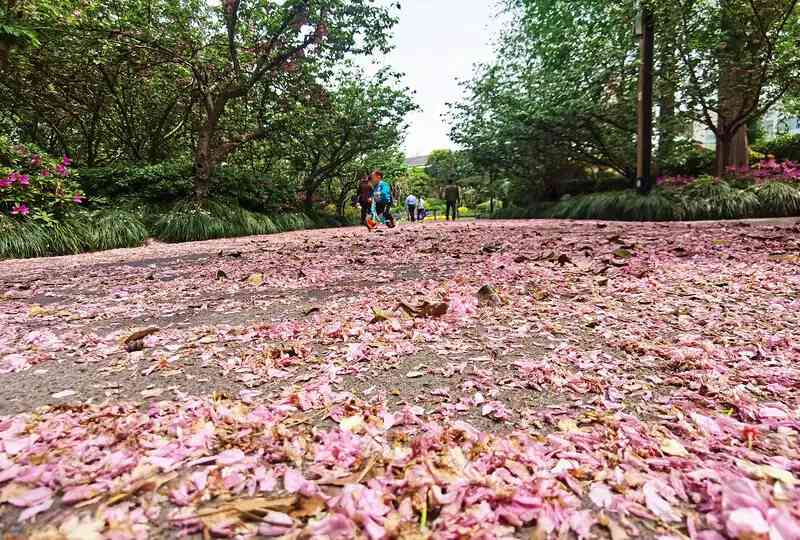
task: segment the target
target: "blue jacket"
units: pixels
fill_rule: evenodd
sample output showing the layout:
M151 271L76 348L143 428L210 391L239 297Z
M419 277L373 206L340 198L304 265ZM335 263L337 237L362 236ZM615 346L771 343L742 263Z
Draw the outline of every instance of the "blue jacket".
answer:
M391 204L392 202L392 197L391 190L389 184L382 179L374 189L373 194L373 198L376 203Z

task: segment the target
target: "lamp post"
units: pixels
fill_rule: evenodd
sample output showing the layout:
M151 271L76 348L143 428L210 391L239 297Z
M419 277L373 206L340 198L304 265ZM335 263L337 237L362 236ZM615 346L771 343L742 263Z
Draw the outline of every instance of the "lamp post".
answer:
M637 5L637 12L635 33L640 43L640 65L637 113L637 188L640 193L646 194L652 189L654 181L652 172L653 130L654 33L655 26L653 14L649 7L639 1Z

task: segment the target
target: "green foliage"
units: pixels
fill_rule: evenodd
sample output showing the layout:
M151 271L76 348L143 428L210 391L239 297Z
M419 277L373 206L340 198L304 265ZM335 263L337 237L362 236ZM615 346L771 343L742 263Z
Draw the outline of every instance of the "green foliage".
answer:
M127 247L136 247L142 245L148 236L148 230L140 218L134 213L118 209L96 211L89 218L92 250L104 250Z
M590 194L569 199L558 203L549 213L551 217L571 219L605 219L627 221L662 221L675 219L678 215L676 201L670 195L659 190L655 190L647 195L642 195L633 190L627 190Z
M17 220L0 214L0 259L15 258L26 258L75 254L84 252L142 245L148 232L137 216L128 212L115 210L91 213L85 212L58 222L43 223L30 220Z
M688 220L703 220L736 219L753 217L758 214L759 200L755 194L749 191L735 188L725 181L710 177L702 177L680 190L680 196L682 203L682 218Z
M751 188L759 202L758 217L777 217L800 216L800 188L795 184L791 184L783 182L768 182Z
M167 242L178 242L197 241L224 237L228 226L225 220L226 215L221 216L193 201L177 203L170 211L166 213L154 224L153 231L156 237Z
M292 213L276 216L274 219L275 224L279 232L288 232L307 229L314 227L314 223L309 217L304 214L298 213Z
M305 194L306 210L309 211L311 202L324 183L334 181L339 185L332 186L339 204L353 191L361 177L380 166L385 167L386 178L391 179L406 171L402 159L385 159L393 154L397 157L396 147L407 129L406 115L418 108L410 97L411 91L401 84L399 75L382 69L372 77L367 77L354 70L348 70L341 73L333 80L324 100L309 103L300 101L277 116L274 126L282 135L275 143L284 159L291 165L293 175L301 178L301 187ZM389 170L393 165L403 170Z
M331 181L367 152L400 144L406 112L414 107L408 89L399 84L397 76L384 70L369 78L351 66L354 58L388 52L398 5L381 5L371 0L332 0L324 2L223 2L154 0L141 2L66 2L64 10L37 10L35 19L27 6L42 6L51 2L22 2L41 40L39 49L16 48L10 56L5 84L0 84L0 119L24 140L32 140L54 153L76 155L87 172L86 186L111 197L137 192L149 201L176 201L190 192L199 198L233 196L250 210L274 210L285 205L284 195L296 193L299 173L312 185ZM230 173L227 164L246 161L244 149L258 165L258 179ZM4 40L23 27L0 16L0 56L7 51ZM307 149L293 143L296 136L310 143ZM324 154L317 168L314 154ZM278 197L259 197L259 192ZM87 171L100 166L106 170Z
M716 156L714 151L706 148L700 147L692 143L685 142L679 145L676 152L666 161L662 164L660 172L663 176L698 176L712 174L714 170Z
M232 201L222 201L216 200L200 204L194 201L186 201L180 202L159 217L153 225L152 229L155 236L163 241L172 242L198 241L219 238L269 234L283 231L282 224L278 218L274 219L242 208Z
M311 216L301 213L289 213L270 216L250 211L239 206L232 200L213 200L201 205L194 201L184 201L177 204L158 218L152 228L154 236L164 241L171 242L197 241L220 238L270 234L323 227L341 226L341 220L321 214Z
M632 180L635 176L635 140L638 58L637 42L630 36L635 11L633 3L596 0L506 0L509 24L499 38L495 61L477 68L474 78L466 84L466 99L450 108L451 138L466 151L488 181L498 176L510 180L509 200L525 206L542 199L558 197L563 180L582 176L575 171L612 170ZM655 91L657 169L667 175L722 174L713 152L691 149L691 122L699 122L720 135L720 148L725 149L738 129L756 121L788 91L796 91L800 67L795 46L800 35L800 12L794 2L732 0L724 2L645 2L657 20Z
M560 196L567 194L574 196L584 194L623 190L632 188L634 183L630 179L614 174L597 174L592 177L586 178L569 179L559 183L557 195Z
M551 208L543 210L541 206L531 209L510 208L498 210L492 218L518 218L547 217L567 219L593 219L627 221L718 220L800 215L800 189L794 185L782 182L773 182L740 188L713 177L703 177L686 186L675 188L657 188L647 195L642 195L633 190L614 191L584 195L560 201Z
M193 168L190 162L164 162L154 165L132 166L120 166L80 169L79 182L89 195L113 200L124 199L135 199L145 201L173 201L177 199L188 197L191 192Z
M552 210L552 205L548 204L543 204L528 208L526 208L515 206L510 206L496 209L494 213L489 217L492 219L533 219L547 217Z
M780 160L788 160L800 162L800 134L790 135L792 134L785 134L753 147L759 152L765 155L771 155Z
M39 257L49 255L48 234L46 227L41 224L30 221L19 221L0 214L0 259L22 258Z
M433 179L435 187L441 187L450 183L457 182L474 175L476 171L467 153L445 149L432 151L429 157L425 170L428 176Z

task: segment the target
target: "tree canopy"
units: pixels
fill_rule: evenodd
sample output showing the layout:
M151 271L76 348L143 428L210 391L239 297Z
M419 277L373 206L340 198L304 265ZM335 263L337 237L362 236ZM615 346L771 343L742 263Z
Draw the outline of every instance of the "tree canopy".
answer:
M70 154L81 167L120 163L154 164L169 160L189 160L193 165L193 192L198 201L206 199L217 181L220 164L236 160L240 149L258 144L259 153L272 159L271 168L287 162L301 179L299 189L310 199L323 182L336 177L339 169L373 151L397 147L404 135L404 115L414 108L410 90L398 84L396 75L382 69L373 77L362 76L348 66L353 59L388 52L391 29L396 22L396 6L380 6L370 0L298 0L294 1L230 0L214 3L203 0L107 2L75 0L48 1L20 2L0 20L0 42L4 44L0 95L11 107L3 109L3 125L10 126L21 140L32 142L54 154Z
M467 98L450 107L451 137L470 154L481 170L514 178L521 191L534 198L554 193L551 181L608 170L632 179L635 175L635 119L637 94L638 44L633 32L636 13L632 5L604 0L509 0L504 4L514 22L500 35L495 61L478 67L473 78L465 83ZM798 88L798 57L795 45L800 35L800 13L795 0L727 0L723 2L645 3L656 19L656 165L667 166L676 154L690 146L693 122L705 126L717 136L718 173L742 159L736 145L748 124Z

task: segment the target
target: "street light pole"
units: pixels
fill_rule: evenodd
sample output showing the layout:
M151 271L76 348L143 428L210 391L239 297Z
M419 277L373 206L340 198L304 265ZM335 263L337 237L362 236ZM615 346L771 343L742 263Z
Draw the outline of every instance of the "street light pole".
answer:
M646 194L652 189L654 181L652 172L653 132L653 93L654 71L654 39L655 27L653 14L650 8L640 2L638 8L636 31L640 41L640 62L639 85L637 112L638 117L637 126L637 188L640 193Z

